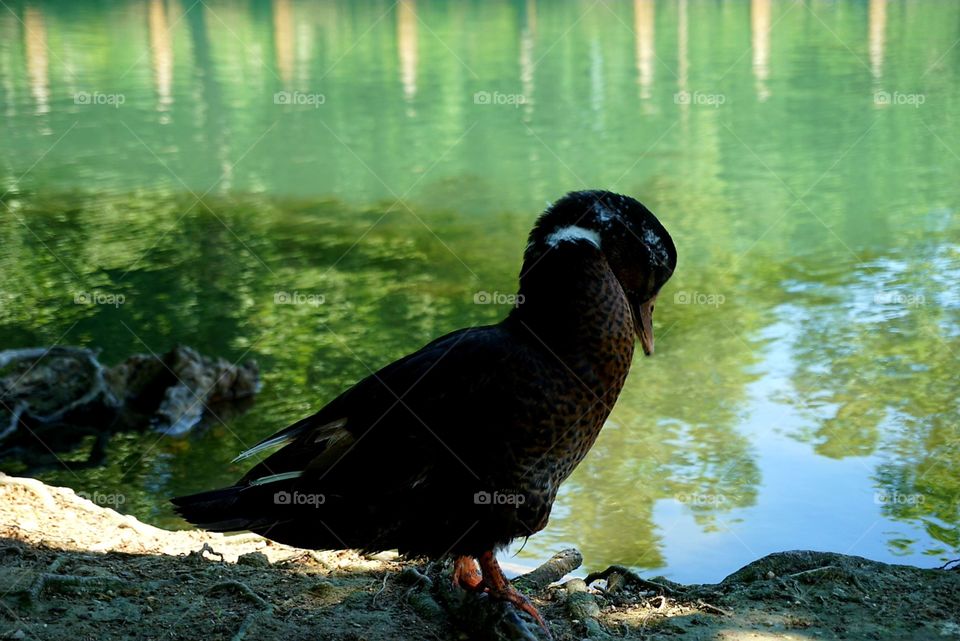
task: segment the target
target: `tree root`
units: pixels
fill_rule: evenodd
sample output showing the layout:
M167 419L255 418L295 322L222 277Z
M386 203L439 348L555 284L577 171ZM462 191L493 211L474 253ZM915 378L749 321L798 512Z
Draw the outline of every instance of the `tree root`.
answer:
M371 606L375 608L377 607L377 599L383 594L386 589L388 579L390 575L389 573L385 573L382 582L381 586L379 589L374 595L372 599Z
M702 600L698 599L695 603L703 610L724 616L729 617L733 616L732 612L706 602Z
M68 557L60 556L55 559L43 573L39 574L31 587L23 592L25 598L28 604L33 605L39 601L44 591L50 589L78 588L82 591L97 589L119 588L123 586L124 582L116 577L69 575L55 574Z
M207 594L218 590L227 589L234 589L265 610L272 610L272 605L254 592L251 588L241 581L234 580L230 580L215 584L206 590Z
M235 580L231 580L215 584L206 590L206 594L219 590L230 589L235 590L252 602L259 606L261 610L247 615L231 639L231 641L243 641L252 626L258 618L273 616L274 606L268 602L257 594L248 586L243 582Z
M224 555L213 549L208 542L204 542L201 548L190 552L187 557L198 561L203 560L209 560L204 555L205 552L210 555L219 557L219 561L224 562Z
M579 567L583 561L582 555L578 550L570 548L556 554L547 561L534 570L515 579L511 583L519 590L534 593L538 593L551 584L559 580Z
M125 584L121 579L114 577L85 576L73 575L42 574L28 593L31 602L37 600L45 589L54 588L78 588L82 590L116 588L121 587Z
M599 580L606 580L610 578L614 575L617 575L627 582L647 590L653 590L669 596L678 596L682 595L683 591L665 583L661 583L643 578L627 568L619 565L612 565L605 570L588 575L584 581L588 585Z

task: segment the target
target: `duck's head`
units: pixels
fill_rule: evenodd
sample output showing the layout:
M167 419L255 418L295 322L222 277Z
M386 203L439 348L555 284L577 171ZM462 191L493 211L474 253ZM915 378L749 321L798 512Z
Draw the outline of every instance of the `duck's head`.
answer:
M539 262L547 252L562 249L569 244L585 244L599 249L626 294L634 313L636 331L645 354L650 355L655 351L652 321L657 295L674 271L677 259L676 249L670 235L656 217L641 203L630 197L606 191L581 191L570 193L551 205L539 218L531 233L524 258L525 270Z

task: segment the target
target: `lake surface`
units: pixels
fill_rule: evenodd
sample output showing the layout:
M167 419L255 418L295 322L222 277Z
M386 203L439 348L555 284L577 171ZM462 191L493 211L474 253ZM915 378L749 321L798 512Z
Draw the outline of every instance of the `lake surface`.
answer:
M579 188L607 188L636 196L654 210L674 236L681 260L657 307L657 356L637 361L616 409L590 455L563 488L547 530L529 540L514 561L533 565L569 544L581 549L591 570L617 562L682 581L714 581L765 553L800 547L931 567L957 556L960 549L960 234L960 4L944 1L754 2L200 2L8 2L0 22L0 348L69 344L100 347L104 363L182 343L236 361L255 357L263 372L264 388L247 414L217 417L186 438L124 433L111 440L107 465L87 470L48 469L40 478L120 503L120 508L156 525L180 525L165 499L233 481L245 468L229 460L247 445L320 407L352 382L448 330L498 320L509 306L474 303L478 292L513 293L526 233L545 202ZM65 461L83 461L92 443L58 454ZM291 294L320 304L276 304L280 292ZM23 465L8 459L0 467L16 474Z

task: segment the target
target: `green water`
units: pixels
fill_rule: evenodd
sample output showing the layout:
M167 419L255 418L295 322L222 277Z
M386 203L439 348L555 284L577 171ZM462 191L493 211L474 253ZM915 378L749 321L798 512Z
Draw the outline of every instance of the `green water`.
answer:
M228 462L240 449L321 406L358 378L452 329L497 320L508 308L473 303L477 292L513 292L526 232L544 203L573 188L607 188L637 196L656 212L676 239L681 261L657 308L657 355L637 362L619 403L591 454L561 491L548 529L529 540L516 561L531 565L568 544L581 548L591 569L619 562L681 580L714 581L764 553L797 548L828 550L932 567L958 555L960 514L960 296L960 218L960 6L953 2L478 2L9 2L0 19L0 348L72 343L100 347L105 362L182 343L234 360L257 358L263 371L264 389L246 415L213 417L206 428L184 438L124 433L111 441L107 466L79 471L52 469L41 478L101 496L123 496L122 509L155 524L176 525L165 498L230 482L245 468ZM77 292L124 296L122 305L75 305ZM278 292L323 296L323 305L274 304ZM74 462L85 458L90 441L59 456ZM8 459L1 468L16 473L22 466Z

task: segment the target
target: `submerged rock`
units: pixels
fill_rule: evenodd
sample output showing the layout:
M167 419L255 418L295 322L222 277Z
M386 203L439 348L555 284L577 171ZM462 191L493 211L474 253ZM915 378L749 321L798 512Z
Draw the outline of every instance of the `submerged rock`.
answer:
M141 354L134 355L109 370L106 376L112 392L125 405L143 408L155 407L150 418L151 427L166 434L175 435L186 433L200 422L209 405L240 400L251 397L260 389L259 370L254 360L235 366L222 358L208 358L188 346L177 346L161 357Z
M233 365L225 359L208 357L187 346L178 345L163 355L135 354L113 367L106 368L98 361L98 352L85 348L61 346L0 351L0 445L5 449L30 449L38 439L25 437L23 427L57 450L59 445L66 447L91 434L98 436L91 459L101 455L109 434L120 431L150 428L169 435L183 435L201 423L210 406L239 401L253 397L260 388L258 365L253 361Z

